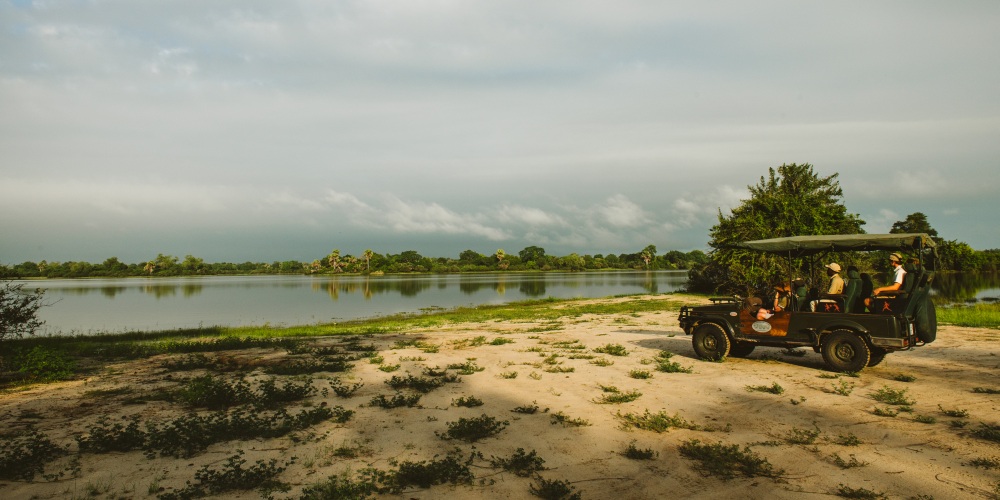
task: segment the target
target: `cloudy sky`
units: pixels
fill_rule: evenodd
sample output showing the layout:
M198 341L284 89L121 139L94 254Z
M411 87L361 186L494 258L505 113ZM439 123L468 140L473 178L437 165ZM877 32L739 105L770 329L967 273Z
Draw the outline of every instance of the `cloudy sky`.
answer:
M839 173L847 207L867 221L867 232L883 232L910 213L922 211L943 237L967 242L977 249L1000 248L996 219L1000 212L1000 1L845 1L486 1L430 0L264 1L0 0L0 264L30 260L145 261L160 253L219 261L313 260L338 247L344 253L417 251L425 255L457 257L462 250L514 252L535 244L555 255L635 252L652 243L661 251L705 248L715 217L747 196L746 187L782 163L812 163L821 175Z

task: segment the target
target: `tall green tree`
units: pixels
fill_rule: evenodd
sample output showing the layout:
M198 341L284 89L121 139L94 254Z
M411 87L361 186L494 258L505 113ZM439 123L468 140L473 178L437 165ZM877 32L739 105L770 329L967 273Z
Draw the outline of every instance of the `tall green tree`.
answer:
M784 267L784 260L735 248L734 244L744 241L801 235L850 234L863 233L862 227L865 223L858 215L849 213L843 202L843 193L835 173L828 176L820 176L811 164L784 164L777 168L769 168L768 176L762 176L758 184L748 186L750 197L744 200L727 217L719 210L718 223L710 229L712 251L706 264L691 269L689 287L699 291L747 294L764 288L772 281L787 274L789 270Z
M925 214L918 211L907 216L905 220L895 222L889 232L893 234L918 233L925 233L934 238L938 238L938 233L929 223Z

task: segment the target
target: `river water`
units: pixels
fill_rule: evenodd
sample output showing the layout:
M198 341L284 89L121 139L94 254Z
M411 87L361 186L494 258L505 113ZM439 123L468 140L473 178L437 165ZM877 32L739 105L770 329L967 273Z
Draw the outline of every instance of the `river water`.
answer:
M199 327L264 325L283 326L325 323L402 313L548 298L593 298L617 295L672 292L681 289L687 281L687 271L554 273L518 273L366 276L222 276L208 277L50 280L24 282L27 288L42 288L50 305L39 310L39 317L46 322L39 334L47 335L109 333L168 330ZM942 304L1000 299L1000 277L994 274L972 275L938 273L934 286L935 301Z
M325 323L400 313L414 313L437 308L450 308L548 298L591 298L617 295L672 292L679 289L686 283L687 271L657 271L651 272L529 273L363 276L220 276L214 277L98 279L29 281L24 288L42 288L50 305L39 310L39 317L46 322L39 334L48 335L108 333L168 330L194 327L262 325L281 326Z

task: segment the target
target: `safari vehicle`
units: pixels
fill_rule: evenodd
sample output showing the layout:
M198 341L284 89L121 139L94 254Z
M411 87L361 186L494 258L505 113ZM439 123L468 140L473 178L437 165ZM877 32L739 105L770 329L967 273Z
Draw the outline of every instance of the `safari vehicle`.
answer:
M866 308L857 287L848 282L843 295L793 296L788 309L776 312L765 320L756 319L761 299L734 297L711 298L712 305L681 307L679 325L692 339L695 353L704 359L719 360L728 356L746 357L758 346L783 348L810 347L821 354L827 366L837 372L855 372L880 363L888 353L910 349L934 340L936 333L936 316L928 293L935 274L918 263L907 270L901 290L893 294L874 296ZM793 259L806 259L811 268L830 252L877 251L903 251L926 262L936 260L935 243L926 233L802 236L742 242L734 247L786 257L791 270ZM810 309L810 301L818 301L815 312ZM769 305L773 296L762 302Z

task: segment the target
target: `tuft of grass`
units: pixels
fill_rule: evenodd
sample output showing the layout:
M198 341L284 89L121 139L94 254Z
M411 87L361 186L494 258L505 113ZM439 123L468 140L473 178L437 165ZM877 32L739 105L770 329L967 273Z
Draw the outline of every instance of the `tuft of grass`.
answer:
M489 344L490 345L496 346L514 343L515 341L511 339L503 337L497 337L492 340Z
M653 376L651 372L647 370L631 370L628 375L630 377L636 379L649 379Z
M884 385L883 387L874 392L869 396L876 401L891 405L900 406L911 406L916 402L907 398L907 389L896 390Z
M888 498L884 492L878 492L861 487L857 488L850 487L843 484L839 484L837 489L833 493L843 498L862 500L884 500Z
M582 418L572 418L562 412L558 412L550 416L550 423L554 425L558 424L564 427L570 426L575 427L591 426L592 425L590 421Z
M821 433L819 429L810 430L794 428L785 436L785 441L790 444L813 444Z
M76 437L80 451L92 453L119 452L125 452L143 448L146 442L146 433L140 429L139 424L140 415L134 415L130 417L121 416L121 422L111 423L107 416L102 416L96 423L88 429L86 435Z
M879 407L875 407L872 411L873 414L877 416L888 417L893 417L898 416L899 410L888 407L884 408Z
M636 445L636 443L633 439L623 452L621 453L624 457L635 460L651 460L658 457L659 453L648 448L646 449L639 449Z
M856 384L848 382L844 380L839 380L832 385L832 391L836 394L843 396L849 396L853 391Z
M937 422L937 420L934 416L926 415L917 415L912 419L916 422L928 424L932 424Z
M469 418L461 418L457 421L447 423L448 430L443 433L435 433L443 439L456 439L468 442L475 442L496 435L509 425L509 421L500 421L493 417L484 414L479 417Z
M548 480L538 477L538 485L532 483L529 488L532 495L539 497L545 500L580 500L582 497L581 493L576 491L574 487L567 481L561 480Z
M620 404L634 401L643 395L639 391L621 392L617 390L606 392L601 398L594 401L595 403L602 404Z
M425 488L441 484L472 484L474 477L467 462L463 462L455 454L449 454L446 458L427 461L413 462L407 461L397 464L395 471L387 475L385 481L388 485L379 492L389 492L399 494L407 487L414 486Z
M232 491L239 491L260 490L263 496L267 496L274 491L287 491L291 488L286 484L274 479L294 462L294 458L280 467L276 459L272 459L268 461L259 460L253 465L249 467L244 467L246 461L243 450L237 450L236 454L229 456L220 469L214 469L209 465L204 466L195 473L195 483L188 482L186 487L178 491L160 494L158 498L162 500L181 500L219 494Z
M512 371L508 372L503 372L499 374L499 377L505 379L516 379L518 375L518 371Z
M623 428L636 428L644 430L648 430L659 433L665 432L671 428L697 429L697 426L685 420L677 415L669 416L663 411L656 413L651 413L648 409L641 415L632 413L622 414L619 412L616 416L621 420Z
M963 465L992 470L996 469L1000 469L1000 457L980 457L971 460L967 462L963 463Z
M846 469L862 467L869 465L869 463L865 461L859 461L854 454L850 454L850 459L846 460L836 453L830 456L830 462L842 469Z
M36 474L43 474L46 464L65 454L66 450L52 442L47 436L33 428L28 429L17 433L0 435L0 480L20 480L29 481L33 480Z
M945 416L957 418L967 418L969 415L969 411L965 409L944 409L939 403L938 408Z
M544 464L545 460L538 456L534 449L529 454L522 448L517 448L510 458L506 458L493 456L490 460L491 466L495 468L499 468L521 477L529 477L534 473L545 469Z
M748 477L766 477L774 479L778 479L784 474L783 470L774 468L766 458L762 458L746 446L741 450L738 445L726 445L722 443L702 444L699 440L695 439L684 442L679 449L682 456L700 462L702 474L716 476L726 480L734 478L738 474Z
M408 374L405 378L395 375L384 382L392 388L398 390L405 388L412 389L422 393L427 393L444 385L445 381L443 378L437 377L430 378L426 377L416 377Z
M589 361L589 363L598 366L605 367L613 365L615 362L606 358L597 358Z
M980 427L969 432L975 437L986 440L1000 443L1000 424L992 424L980 423Z
M991 388L983 387L976 387L972 389L972 393L989 394L1000 394L1000 389Z
M670 360L674 355L674 353L662 349L657 355L653 361L656 365L656 369L661 372L668 373L692 373L693 369L690 367L682 367L679 363Z
M481 406L485 403L482 400L473 396L463 396L452 400L452 405L459 407L467 407L469 408Z
M775 382L770 386L766 386L762 385L752 386L749 385L745 387L748 392L764 392L772 394L779 395L784 393L784 388Z
M913 382L917 380L915 376L908 374L903 373L893 375L893 380L901 382L908 383Z
M838 437L833 440L834 443L843 446L857 446L863 443L857 436L852 433L848 433L847 435L838 435Z
M340 379L335 379L330 382L331 388L338 397L345 398L349 398L365 384L361 382L355 383L349 386L343 384Z
M486 369L484 367L480 367L476 364L474 360L470 359L465 362L466 363L452 364L448 365L447 369L453 369L458 370L458 373L462 375L471 375L482 371Z
M628 352L626 348L619 344L612 344L610 343L603 346L593 349L593 352L615 356L627 356Z
M527 405L516 407L510 411L522 414L533 414L537 412L540 408L535 404L529 406Z
M390 409L402 407L412 407L417 406L422 396L419 394L405 395L401 393L397 393L392 398L388 398L384 395L380 395L373 397L370 401L370 406L375 406L387 409Z

